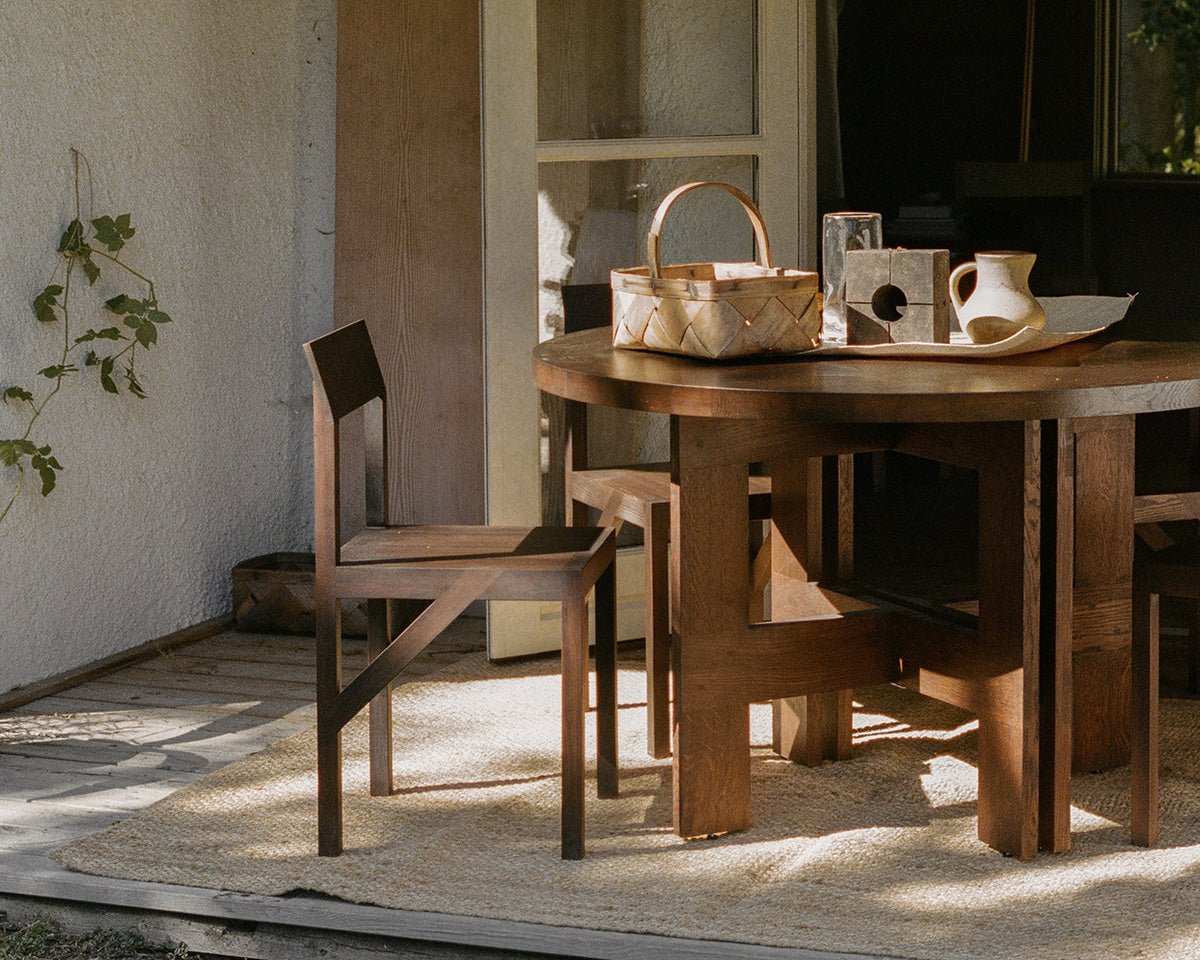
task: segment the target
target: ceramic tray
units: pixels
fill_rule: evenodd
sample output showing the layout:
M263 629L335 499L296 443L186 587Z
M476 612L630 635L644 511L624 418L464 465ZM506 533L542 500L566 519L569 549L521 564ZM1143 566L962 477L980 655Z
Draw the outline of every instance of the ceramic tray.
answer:
M1023 328L1006 339L986 344L974 343L963 333L953 332L950 343L913 342L886 344L853 345L837 340L826 340L817 348L797 356L805 358L835 358L858 357L889 358L955 358L960 359L1005 357L1051 349L1089 336L1107 328L1125 316L1133 297L1070 296L1037 298L1047 313L1045 330Z

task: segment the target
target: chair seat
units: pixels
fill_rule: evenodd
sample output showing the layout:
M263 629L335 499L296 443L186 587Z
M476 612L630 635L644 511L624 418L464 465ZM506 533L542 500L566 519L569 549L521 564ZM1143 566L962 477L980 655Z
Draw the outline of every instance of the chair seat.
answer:
M574 499L636 525L641 525L647 508L655 504L664 504L670 502L670 465L666 463L649 463L596 469L576 470L570 474L571 489L568 494ZM769 477L750 476L748 490L751 501L751 519L766 519L770 514L771 481Z
M517 527L466 525L416 525L366 528L343 544L336 571L339 595L376 596L381 575L402 586L407 597L435 596L457 577L465 573L494 570L498 576L492 586L481 595L480 599L557 599L568 585L577 581L588 590L615 551L613 530L594 527Z

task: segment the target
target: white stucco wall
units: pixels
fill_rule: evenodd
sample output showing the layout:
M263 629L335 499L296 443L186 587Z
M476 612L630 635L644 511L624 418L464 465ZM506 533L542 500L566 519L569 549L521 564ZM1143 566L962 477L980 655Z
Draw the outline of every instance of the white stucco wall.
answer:
M69 147L87 154L96 177L96 212L131 213L138 230L126 257L156 279L161 304L175 319L139 371L151 399L110 398L91 381L72 383L48 411L39 430L66 467L50 499L27 493L0 530L0 692L218 615L229 606L229 570L236 561L267 550L306 548L311 540L310 383L299 345L331 325L335 0L4 0L0 5L0 342L0 385L31 381L30 372L54 361L55 333L38 327L27 305L47 281L58 236L72 214ZM0 438L20 433L14 413L0 409Z

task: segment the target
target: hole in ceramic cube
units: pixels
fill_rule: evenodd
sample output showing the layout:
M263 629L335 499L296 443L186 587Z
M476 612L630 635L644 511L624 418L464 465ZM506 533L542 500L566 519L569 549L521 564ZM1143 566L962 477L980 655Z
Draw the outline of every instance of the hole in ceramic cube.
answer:
M907 297L903 290L892 284L885 284L877 289L872 298L871 304L873 313L878 320L889 323L897 321L903 317L908 305Z

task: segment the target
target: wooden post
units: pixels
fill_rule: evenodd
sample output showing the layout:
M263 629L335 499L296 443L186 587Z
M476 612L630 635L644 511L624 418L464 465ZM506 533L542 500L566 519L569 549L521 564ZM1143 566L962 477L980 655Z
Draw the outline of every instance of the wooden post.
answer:
M985 693L979 699L979 776L978 827L980 839L992 847L1022 859L1032 859L1038 850L1039 782L1039 694L1041 502L1041 439L1038 421L988 426L994 456L981 466L979 484L980 508L979 636L980 662L991 659L990 676L980 677Z
M801 584L823 579L827 562L831 568L828 573L837 577L849 577L852 567L853 456L847 455L773 461L769 468L772 477L771 584L773 614L786 606L788 597ZM773 701L772 747L780 755L800 764L815 766L827 760L849 759L853 726L851 690L844 690Z
M676 537L671 559L673 633L672 660L677 681L674 717L674 823L677 834L692 839L746 828L750 822L749 705L740 695L708 691L709 680L720 680L726 670L730 638L746 633L749 604L749 570L742 550L729 547L745 542L749 522L747 465L735 463L705 463L703 455L707 432L716 435L712 420L672 417L672 526Z

